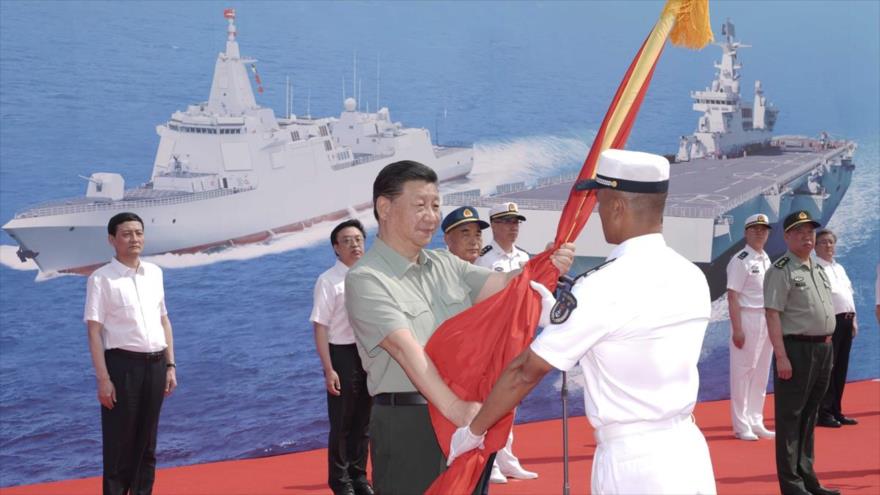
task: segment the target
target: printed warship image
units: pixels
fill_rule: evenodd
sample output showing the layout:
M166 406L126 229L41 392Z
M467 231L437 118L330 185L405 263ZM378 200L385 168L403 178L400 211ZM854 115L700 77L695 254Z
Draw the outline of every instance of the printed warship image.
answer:
M782 236L782 220L792 211L807 210L824 225L828 223L850 185L854 169L852 157L857 145L850 141L830 139L824 132L816 139L799 136L772 136L779 111L767 102L760 81L755 81L754 102L745 102L740 95L740 64L737 58L738 49L748 46L736 41L734 26L728 19L722 26L722 59L711 87L691 93L694 111L702 112L695 133L681 138L677 154L667 156L671 161L670 183L663 232L668 244L700 267L707 276L713 300L725 292L725 269L730 257L744 246L744 222L749 215L760 212L768 215L772 225L771 236L765 249L773 260L786 251ZM476 189L447 195L443 199L446 211L458 205L471 205L487 216L492 205L513 200L528 220L519 237L520 247L533 254L543 250L547 239L553 239L560 214L576 177L572 175L545 178L530 187L522 182L499 185L492 194L483 195ZM578 259L573 269L579 272L602 262L613 247L604 241L599 215L595 213L576 242Z
M386 164L401 160L413 160L433 167L441 181L467 176L473 166L473 148L433 146L429 131L392 122L387 107L372 113L359 112L355 98L346 98L340 118L276 117L272 109L257 105L248 75L249 67L259 87L255 61L240 55L233 8L223 12L228 23L226 49L217 56L209 100L173 113L169 121L155 128L160 138L149 182L127 191L121 174L96 172L90 176L85 197L52 201L20 211L2 228L19 244L18 255L22 262L32 258L42 272L70 272L88 274L113 255L105 237L108 219L121 211L133 211L143 218L150 235L144 254L195 252L228 245L266 241L277 234L301 230L317 222L339 219L372 206L372 182Z

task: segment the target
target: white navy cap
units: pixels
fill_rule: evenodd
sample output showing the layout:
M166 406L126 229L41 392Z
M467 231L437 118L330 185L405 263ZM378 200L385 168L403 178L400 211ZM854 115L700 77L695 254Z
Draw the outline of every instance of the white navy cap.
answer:
M494 220L506 217L513 216L522 221L527 219L519 213L518 206L515 202L505 202L492 207L490 211L490 220Z
M607 149L600 154L595 179L579 181L575 186L576 190L585 190L607 188L623 191L641 193L662 193L668 191L669 177L669 162L665 157L648 153L614 149Z
M767 215L761 213L751 215L747 218L745 224L745 228L747 229L752 226L761 225L771 228Z

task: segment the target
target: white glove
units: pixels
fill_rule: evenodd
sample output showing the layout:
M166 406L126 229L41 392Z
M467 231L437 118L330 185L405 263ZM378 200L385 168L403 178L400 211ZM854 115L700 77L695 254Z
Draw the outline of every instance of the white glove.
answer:
M476 448L483 449L484 445L485 433L478 436L473 434L470 429L470 425L460 427L456 430L451 439L449 454L447 458L447 466L450 466L456 458L467 452Z
M550 314L552 309L556 302L556 300L552 293L543 285L535 281L530 281L530 286L542 297L542 307L539 322L539 326L546 327L550 325Z

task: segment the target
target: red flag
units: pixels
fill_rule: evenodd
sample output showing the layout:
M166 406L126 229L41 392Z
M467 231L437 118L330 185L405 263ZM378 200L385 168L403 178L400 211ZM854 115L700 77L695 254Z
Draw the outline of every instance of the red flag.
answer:
M559 274L549 259L551 249L531 259L525 266L522 273L501 292L443 323L432 336L425 348L444 380L460 398L470 401L484 401L506 365L524 350L532 340L541 309L540 297L530 289L529 281L534 279L554 291ZM579 175L578 180L593 178L599 154L606 149L624 147L667 37L690 47L701 47L710 41L712 36L709 26L707 0L669 0L660 17L629 67L614 97ZM504 417L486 432L485 450L473 450L459 457L432 485L426 493L438 495L471 493L480 477L490 453L499 450L506 442L513 420L512 412ZM553 249L565 242L574 241L585 225L596 203L595 191L572 190L560 218ZM452 435L456 428L434 406L428 405L438 442L446 455Z
M251 68L254 75L255 81L257 85L257 87L258 93L262 94L264 90L262 86L261 79L257 71L255 64L251 64Z

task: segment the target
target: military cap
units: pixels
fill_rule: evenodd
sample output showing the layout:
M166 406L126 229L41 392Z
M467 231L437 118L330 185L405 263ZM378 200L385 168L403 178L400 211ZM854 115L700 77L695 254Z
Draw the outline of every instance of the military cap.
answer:
M510 216L514 216L523 222L527 219L519 213L518 206L515 202L505 202L492 207L490 211L490 220L495 220Z
M594 189L607 188L622 191L640 193L662 193L668 191L669 179L669 161L662 156L648 153L614 149L607 149L600 154L598 161L595 178L578 182L575 187L578 191Z
M808 223L812 224L816 228L821 227L821 223L813 219L808 211L803 210L799 210L788 215L783 222L784 232L787 232L794 227L801 224Z
M480 219L477 211L475 208L468 206L462 206L449 213L444 219L441 226L444 233L445 233L454 228L469 223L477 222L478 226L481 230L490 227L488 223Z
M761 225L771 228L767 215L761 213L757 213L750 216L746 219L745 226L745 230L752 226Z

